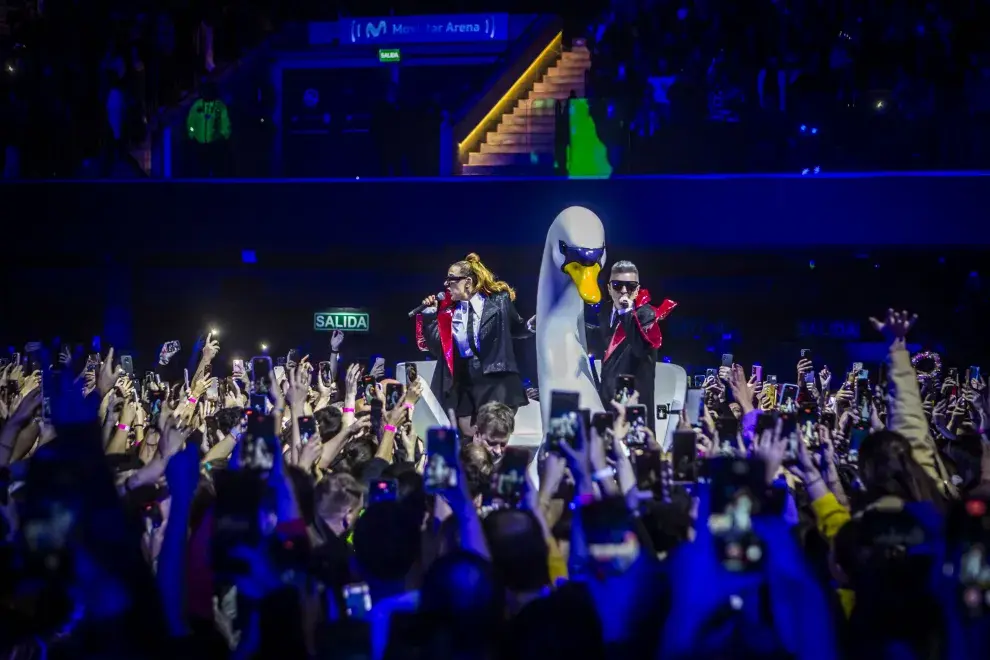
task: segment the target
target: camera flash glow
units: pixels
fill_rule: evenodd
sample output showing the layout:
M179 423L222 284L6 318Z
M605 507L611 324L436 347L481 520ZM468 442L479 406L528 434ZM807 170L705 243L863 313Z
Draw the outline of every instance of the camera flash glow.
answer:
M268 345L264 343L262 343L261 346L260 345L262 351L267 351L268 349Z
M885 105L884 101L880 100L876 102L876 109L879 110L884 109Z

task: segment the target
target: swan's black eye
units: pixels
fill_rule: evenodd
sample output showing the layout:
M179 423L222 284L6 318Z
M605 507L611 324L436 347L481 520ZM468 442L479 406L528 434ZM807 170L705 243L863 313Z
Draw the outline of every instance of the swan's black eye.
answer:
M585 248L568 246L564 241L559 241L559 249L564 259L564 265L576 262L583 266L590 267L596 264L600 264L604 253L605 247L597 248Z

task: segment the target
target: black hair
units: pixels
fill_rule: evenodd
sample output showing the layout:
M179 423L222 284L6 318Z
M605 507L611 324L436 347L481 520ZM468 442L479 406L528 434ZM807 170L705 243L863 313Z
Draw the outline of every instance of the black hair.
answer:
M366 579L387 582L393 582L404 579L421 556L420 519L410 513L407 507L396 501L380 501L369 506L354 525L353 545L356 559L362 573Z
M492 512L484 518L483 525L493 564L497 575L506 588L519 592L532 592L549 585L548 548L540 525L531 512L517 509L501 509Z

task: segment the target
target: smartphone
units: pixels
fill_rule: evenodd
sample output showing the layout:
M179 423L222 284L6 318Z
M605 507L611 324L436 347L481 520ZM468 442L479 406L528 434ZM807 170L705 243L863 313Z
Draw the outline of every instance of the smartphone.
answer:
M698 389L703 388L706 380L706 374L695 374L693 377L693 384L694 388Z
M787 410L783 410L779 413L778 417L781 422L781 438L785 440L783 462L786 465L792 465L798 463L798 454L799 450L798 443L802 441L801 435L799 431L799 421L797 413L793 413Z
M414 363L406 363L405 367L406 381L406 386L410 385L418 380L418 366Z
M732 353L722 354L721 361L721 366L730 368L733 366L734 362L733 363L734 357Z
M361 378L359 392L361 393L366 403L370 405L372 401L377 400L376 379L372 376L366 375Z
M385 396L386 400L385 405L385 410L390 411L396 408L404 395L405 390L405 386L400 383L387 383L385 391Z
M251 359L251 380L253 387L253 391L255 395L265 395L269 393L269 382L273 370L270 356L258 356Z
M591 418L591 427L595 429L599 436L603 438L610 432L614 425L615 417L615 413L611 411L605 412L596 412Z
M656 406L656 420L667 420L669 416L670 411L669 404L660 404Z
M385 365L385 359L380 356L375 358L373 363L371 367L371 371L377 371L383 369Z
M763 375L762 366L759 364L753 364L751 371L751 375L755 380L757 382L763 382Z
M276 365L274 368L274 373L276 381L279 384L286 379L285 372L285 365Z
M636 534L632 517L623 498L613 497L595 501L586 505L581 508L581 522L590 557L595 566L596 572L606 577L612 575L620 575L630 568L640 556L641 548Z
M817 448L820 444L817 431L818 418L817 411L814 406L804 405L798 410L797 421L797 428L800 438L808 447Z
M102 362L102 357L97 353L87 355L87 360L85 370L91 373L95 373L99 368Z
M289 349L285 362L285 365L290 368L298 366L299 356L299 351L296 349Z
M347 616L352 619L359 620L365 620L370 613L372 606L372 602L368 585L365 583L357 583L344 586L343 591L344 600Z
M22 366L21 355L19 352L11 352L11 363L15 366Z
M579 405L579 392L552 391L549 423L546 438L549 450L560 452L560 442L565 441L575 450L581 445L582 438L580 426Z
M235 374L241 373L245 373L244 361L240 359L234 359L232 362L232 373Z
M377 479L370 482L368 491L369 505L381 501L393 501L397 499L398 491L398 485L396 479Z
M286 358L281 356L276 358L276 363L275 361L276 366L285 368L286 364Z
M272 469L275 459L280 456L279 441L276 431L274 417L249 409L244 412L248 420L246 431L238 445L239 466L241 470L256 471L267 471Z
M328 361L321 361L318 365L318 371L321 384L325 387L330 387L333 380L333 375L331 371L331 363Z
M236 549L242 547L258 547L262 541L261 517L260 513L266 496L266 483L262 476L251 470L231 470L227 469L212 472L216 495L214 507L214 526L211 546L213 569L222 580L250 573L250 566L243 560L233 556Z
M458 485L458 470L457 466L458 436L454 428L435 427L428 430L426 447L427 455L427 463L424 478L424 485L427 493L441 493Z
M735 453L737 449L736 440L739 433L739 422L737 418L731 414L719 415L715 420L715 424L719 439L720 446L719 449L721 453Z
M658 490L662 479L664 467L662 453L660 449L648 449L634 456L633 466L638 490L644 493L650 493Z
M821 416L821 424L826 427L834 430L835 425L836 421L836 416L834 412L828 411L824 411Z
M708 466L711 482L711 511L707 523L714 538L717 556L726 569L733 572L740 572L755 569L762 563L765 553L764 545L752 528L752 518L760 512L762 498L766 487L765 479L766 467L761 459L732 457L717 457L709 461Z
M120 366L124 373L128 376L133 378L134 374L134 369L133 360L131 355L121 355L120 360Z
M852 367L852 373L856 374L863 370L864 368L864 363L862 362L853 362Z
M772 385L777 385L778 381L778 380L776 375L769 375L767 376L767 380L766 382Z
M520 447L506 447L501 460L493 476L492 491L501 499L513 506L517 504L522 500L526 479L526 473L530 460L530 453L527 449Z
M969 377L971 381L976 380L974 381L979 381L981 377L981 370L979 366L970 366L969 371Z
M815 375L814 371L809 371L803 376L805 385L814 386L815 384Z
M625 439L626 444L630 446L642 446L646 444L647 439L647 435L645 431L647 427L647 413L646 406L641 404L626 407L626 419L630 426L630 429Z
M795 384L783 384L780 390L780 394L778 398L779 404L782 409L790 408L796 404L799 392L799 387Z
M692 431L675 431L673 438L671 450L671 458L673 473L673 479L675 483L692 483L696 481L699 473L699 466L697 446L697 435Z
M316 422L315 418L308 416L298 417L298 423L301 443L306 444L310 439L315 437L317 433Z
M626 374L616 376L615 387L615 391L614 400L620 404L625 405L636 391L636 384L634 376Z
M219 381L217 380L210 384L206 391L207 398L211 400L219 400Z
M717 377L717 371L719 370L712 368L708 368L710 369L706 369L705 380L712 379Z
M684 407L688 423L693 427L700 427L702 417L704 408L704 390L700 389L691 389L687 391Z
M856 406L862 411L868 411L868 407L871 400L872 394L868 372L865 370L860 370L857 376L855 387L855 396Z
M812 360L812 353L811 349L804 348L800 350L800 356L801 360Z
M384 421L383 402L376 398L370 402L369 407L370 429L375 439L381 439L384 429Z

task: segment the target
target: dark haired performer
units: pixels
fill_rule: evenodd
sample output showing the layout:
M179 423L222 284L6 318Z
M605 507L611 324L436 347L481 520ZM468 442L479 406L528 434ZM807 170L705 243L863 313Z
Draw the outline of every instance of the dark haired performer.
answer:
M601 356L601 372L600 394L607 411L615 395L616 378L620 375L631 375L635 377L640 404L646 405L650 428L655 429L654 385L658 352L663 339L658 324L677 306L676 302L666 299L657 307L651 306L649 292L640 286L638 269L631 261L619 261L612 266L608 286L610 302L599 306L597 322L596 354Z

